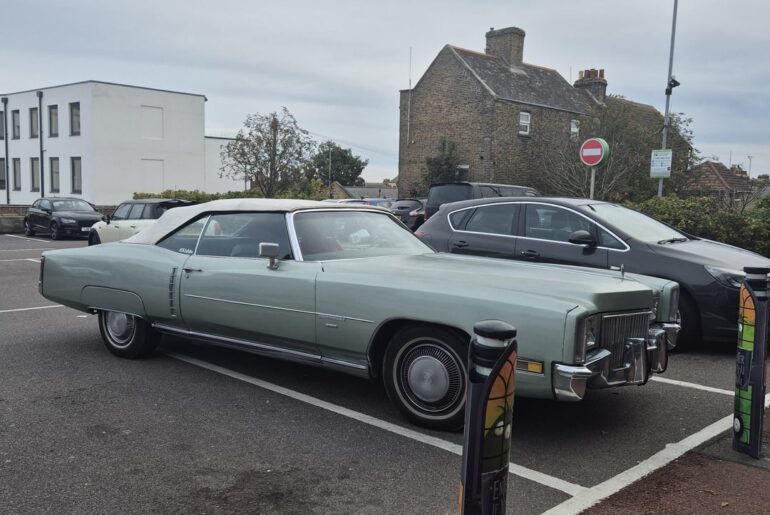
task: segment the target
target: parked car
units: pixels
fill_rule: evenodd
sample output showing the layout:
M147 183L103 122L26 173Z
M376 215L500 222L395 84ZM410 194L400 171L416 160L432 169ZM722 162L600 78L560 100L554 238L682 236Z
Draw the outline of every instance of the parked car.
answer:
M517 395L571 401L583 399L587 389L645 383L652 373L665 370L667 355L666 332L650 325L657 298L654 291L634 279L603 271L579 270L435 253L383 209L297 200L229 199L173 209L148 228L122 242L42 253L39 289L44 297L75 309L98 314L99 327L107 350L120 357L137 358L150 354L163 333L333 369L364 377L381 377L391 400L411 421L431 427L455 429L463 424L467 347L475 321L498 318L518 328L518 357Z
M472 199L526 196L539 196L539 192L531 187L502 184L470 182L449 182L445 183L435 183L430 186L427 201L425 205L425 221L438 211L439 207L446 203Z
M737 337L737 312L739 288L745 266L769 266L770 259L739 248L686 234L643 214L616 204L586 199L540 198L484 199L448 204L420 228L420 237L436 251L478 255L543 263L560 263L602 268L622 268L626 271L669 279L680 283L679 315L682 328L679 340L686 345L694 345L702 340L735 342Z
M142 199L123 202L116 208L112 216L104 216L102 220L92 225L89 234L88 244L92 245L122 240L129 237L150 225L166 211L172 208L195 204L193 201L178 199Z
M87 237L93 223L101 219L103 214L95 210L91 204L79 198L54 197L37 199L28 210L23 221L26 236L32 236L38 233L48 233L51 239L59 239L66 236L75 237Z
M366 198L362 199L364 205L382 207L380 208L390 209L395 201L395 200L391 198L386 198L376 197L374 198Z
M423 202L418 199L398 199L390 207L391 212L413 231L415 231L424 222L424 209Z

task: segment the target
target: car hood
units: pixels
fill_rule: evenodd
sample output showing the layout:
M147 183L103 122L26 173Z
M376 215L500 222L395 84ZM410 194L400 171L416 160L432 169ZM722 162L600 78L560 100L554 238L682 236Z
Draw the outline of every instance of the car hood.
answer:
M770 266L770 259L750 251L726 244L706 239L700 239L683 242L663 244L652 243L648 244L654 253L685 261L707 265L718 266L732 269L741 270L747 266Z
M323 262L324 271L340 275L345 281L387 285L392 288L438 292L450 290L485 299L504 298L515 300L516 292L528 296L548 297L556 301L567 302L584 306L588 303L592 303L602 310L615 310L646 309L652 306L653 293L650 288L628 277L624 279L618 274L597 273L589 269L560 267L522 262L440 253L356 259Z
M101 213L82 211L57 211L52 214L57 217L73 218L79 220L91 220L96 221L101 220L103 215Z

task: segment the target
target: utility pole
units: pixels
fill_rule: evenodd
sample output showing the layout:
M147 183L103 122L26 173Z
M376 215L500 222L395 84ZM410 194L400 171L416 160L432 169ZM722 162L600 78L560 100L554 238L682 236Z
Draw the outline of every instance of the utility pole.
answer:
M333 199L332 180L332 142L331 140L328 142L329 146L329 166L328 170L329 178L329 197Z
M747 156L747 157L749 161L749 168L748 172L749 176L751 175L752 161L752 160L754 156L750 155Z
M669 113L670 105L671 90L681 84L676 80L672 74L675 37L676 23L678 0L674 0L674 4L672 25L668 74L667 86L665 91L666 97L664 120L664 124L662 134L662 149L667 149L667 138L670 119ZM658 191L658 196L662 198L663 190L663 178L659 178Z

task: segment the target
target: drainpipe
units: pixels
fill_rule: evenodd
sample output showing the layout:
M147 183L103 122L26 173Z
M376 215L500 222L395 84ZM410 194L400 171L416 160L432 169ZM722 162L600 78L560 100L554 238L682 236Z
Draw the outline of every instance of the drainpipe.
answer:
M37 91L38 103L38 126L39 148L39 162L40 184L40 194L41 198L45 197L44 172L44 161L43 138L43 120L42 103L43 91Z
M1 172L5 174L6 197L6 204L10 205L10 192L9 169L9 158L8 141L9 137L7 129L8 125L7 109L8 97L2 97L3 111L4 115L3 120L4 125L3 130L4 137L5 159L5 169Z

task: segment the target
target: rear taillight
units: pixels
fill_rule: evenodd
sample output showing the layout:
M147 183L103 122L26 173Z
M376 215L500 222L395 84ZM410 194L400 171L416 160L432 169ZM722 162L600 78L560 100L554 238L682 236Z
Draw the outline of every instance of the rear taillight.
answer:
M414 232L415 236L421 239L424 235L424 232L418 230Z
M409 212L409 216L411 216L415 217L419 215L418 210L419 212L419 209L415 209Z

